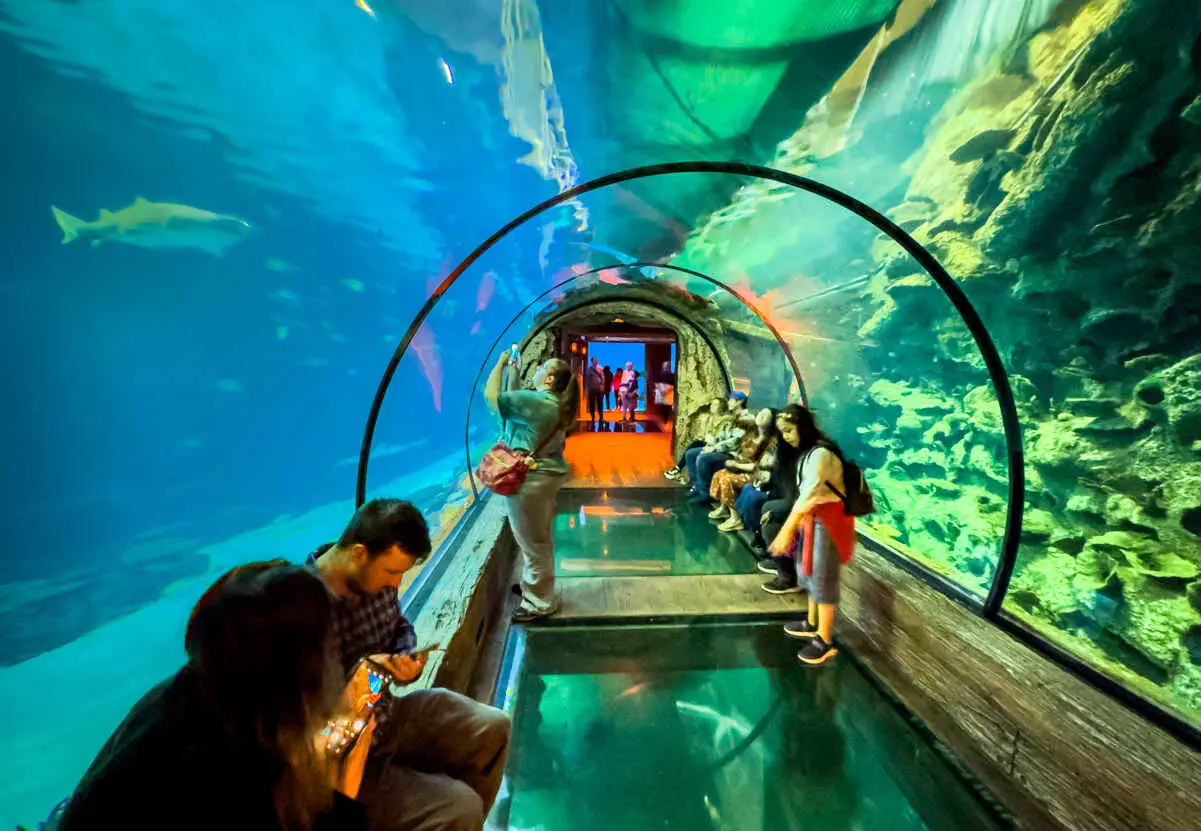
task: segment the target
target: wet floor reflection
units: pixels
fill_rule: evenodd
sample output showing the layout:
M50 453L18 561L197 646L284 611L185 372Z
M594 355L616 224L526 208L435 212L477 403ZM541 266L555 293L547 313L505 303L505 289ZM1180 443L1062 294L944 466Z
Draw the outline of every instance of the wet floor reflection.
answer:
M755 562L749 550L736 535L721 534L706 516L707 509L689 502L682 488L608 490L599 489L574 489L560 491L558 514L554 525L557 573L566 577L599 576L729 574L753 571Z
M585 420L580 420L577 425L577 432L584 433L590 432L603 433L662 433L663 429L658 422L650 420L643 420L625 421L619 416L593 421Z
M783 831L790 829L985 829L1002 827L848 660L815 670L797 666L794 644L782 636L778 623L658 627L532 629L527 631L511 702L514 712L514 745L507 775L490 827L509 830L732 829Z

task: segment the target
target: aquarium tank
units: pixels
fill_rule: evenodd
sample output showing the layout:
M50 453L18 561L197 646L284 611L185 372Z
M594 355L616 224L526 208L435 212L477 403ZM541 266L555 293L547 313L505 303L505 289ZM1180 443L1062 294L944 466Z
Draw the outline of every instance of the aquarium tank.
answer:
M1001 359L1020 420L1025 490L1017 558L999 612L1178 724L1201 726L1201 92L1201 11L1179 0L630 0L260 0L37 0L0 0L0 87L3 91L0 305L5 400L1 516L12 534L0 563L0 828L36 827L70 791L132 703L181 664L186 614L204 588L232 565L277 556L297 561L339 531L354 509L366 420L388 361L410 335L379 412L364 494L403 496L420 505L440 546L477 505L468 462L497 437L476 378L482 366L550 315L588 293L657 295L719 334L732 365L776 349L762 379L738 371L759 406L801 394L769 328L786 344L821 422L866 467L879 507L866 532L970 599L988 597L1000 569L1011 471L998 391L970 325L913 256L867 221L820 196L743 170L651 174L574 194L572 188L627 169L673 162L743 162L817 180L885 214L938 260L976 311ZM452 281L446 279L478 245L528 208L565 194L499 240ZM720 281L725 290L676 272L632 263L688 268Z

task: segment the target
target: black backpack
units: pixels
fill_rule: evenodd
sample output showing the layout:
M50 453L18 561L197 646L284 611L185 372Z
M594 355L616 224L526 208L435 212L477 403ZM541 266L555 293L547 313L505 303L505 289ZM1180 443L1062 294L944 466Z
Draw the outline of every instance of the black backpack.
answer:
M825 485L838 496L843 503L846 514L855 517L867 516L875 511L874 499L862 468L856 463L845 458L838 448L823 442L819 446L824 447L837 455L842 463L844 484L846 492L842 492L827 480Z

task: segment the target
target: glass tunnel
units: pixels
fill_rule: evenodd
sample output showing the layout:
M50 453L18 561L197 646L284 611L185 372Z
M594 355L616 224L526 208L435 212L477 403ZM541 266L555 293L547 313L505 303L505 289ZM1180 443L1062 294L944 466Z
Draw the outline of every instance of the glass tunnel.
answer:
M1001 703L964 717L915 705L930 675L904 675L934 643L891 635L943 617L990 645L978 691L1001 702L1011 685L1082 691L1055 728L1087 740L1106 722L1152 730L1200 772L1201 726L1201 245L1201 11L1170 0L780 0L551 3L544 0L362 0L191 4L180 1L0 2L0 78L5 106L0 342L5 346L2 516L14 535L0 563L1 828L56 829L56 815L133 704L183 665L188 616L205 590L234 566L280 557L296 564L341 533L358 506L379 496L409 499L428 523L434 551L399 587L405 617L444 626L453 606L480 645L467 670L444 641L437 676L510 715L513 740L488 829L1037 828L1029 805L1055 801L1027 761L1046 722L1016 723ZM760 592L753 533L723 531L668 477L713 401L738 390L754 411L800 402L866 475L876 510L857 521L853 601L839 611L832 664L806 668L780 630L805 604ZM484 396L490 370L515 348L524 385L540 362L559 356L581 380L590 358L639 370L637 412L626 422L609 384L598 427L583 402L563 452L571 469L551 514L561 618L515 625L485 593L519 578L467 571L505 531L504 504L474 473L505 427ZM1099 827L1055 813L1057 827Z

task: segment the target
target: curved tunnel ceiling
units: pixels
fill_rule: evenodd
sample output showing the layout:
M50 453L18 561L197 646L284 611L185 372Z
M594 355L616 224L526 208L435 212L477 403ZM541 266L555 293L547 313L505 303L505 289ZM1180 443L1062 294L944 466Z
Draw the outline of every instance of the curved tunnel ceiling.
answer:
M573 3L540 3L540 22L559 97L566 102L583 99L601 102L595 111L572 113L568 136L589 135L590 142L570 141L571 152L581 170L620 170L670 159L738 160L771 158L777 144L797 130L796 114L808 112L872 43L882 24L891 19L902 0L801 0L784 4L771 0L665 0L653 4L631 0L594 0L590 13L581 16ZM596 241L648 260L662 258L678 241L672 228L692 228L730 201L735 185L711 180L674 182L671 202L615 191L602 195L596 205L604 219L595 229Z
M736 163L695 161L654 165L617 172L577 185L526 210L489 236L450 272L432 292L401 339L381 379L367 419L360 455L356 491L356 506L366 500L368 466L372 442L383 401L403 355L438 302L474 263L513 231L547 211L583 195L629 181L683 174L723 174L737 181L742 177L771 181L817 196L863 219L892 240L914 259L944 294L964 322L982 358L999 405L1007 452L1008 501L998 566L982 611L988 618L997 617L1015 566L1020 539L1025 495L1025 465L1021 425L1007 371L996 346L971 301L934 256L895 222L847 193L815 180L760 165Z
M726 388L733 389L733 383L727 366L721 360L721 352L705 329L677 308L652 298L623 296L619 293L613 296L593 298L567 308L556 310L521 336L520 344L526 345L538 334L591 306L620 302L652 308L678 321L681 325L692 329L713 354L719 365ZM473 495L478 496L479 490L474 474L475 462L471 454L470 434L472 421L471 417L484 373L505 336L531 306L551 291L559 288L561 284L555 286L526 306L498 335L485 355L476 373L468 400L464 428L464 449L467 473Z
M696 269L665 263L635 261L595 267L574 274L553 284L522 307L497 334L487 351L474 380L468 402L468 417L487 363L514 326L532 309L548 297L555 297L561 290L566 297L583 297L578 303L560 304L552 316L586 305L597 295L591 293L585 296L570 290L572 285L591 276L609 271L654 269L671 273L684 274L702 280L731 297L768 331L775 340L795 379L802 403L807 403L808 399L802 373L787 342L777 328L762 312L725 282ZM649 305L660 306L659 301L632 295L631 290L661 288L665 285L650 279L640 283L630 284L628 289L611 285L607 300L644 301ZM695 321L688 316L683 303L671 304L671 312L685 320L708 340ZM706 301L687 292L689 298L706 305L706 311L717 312L717 308L709 309ZM533 331L539 331L547 325L540 321ZM524 334L521 341L526 342L533 335ZM731 386L727 372L727 386Z

